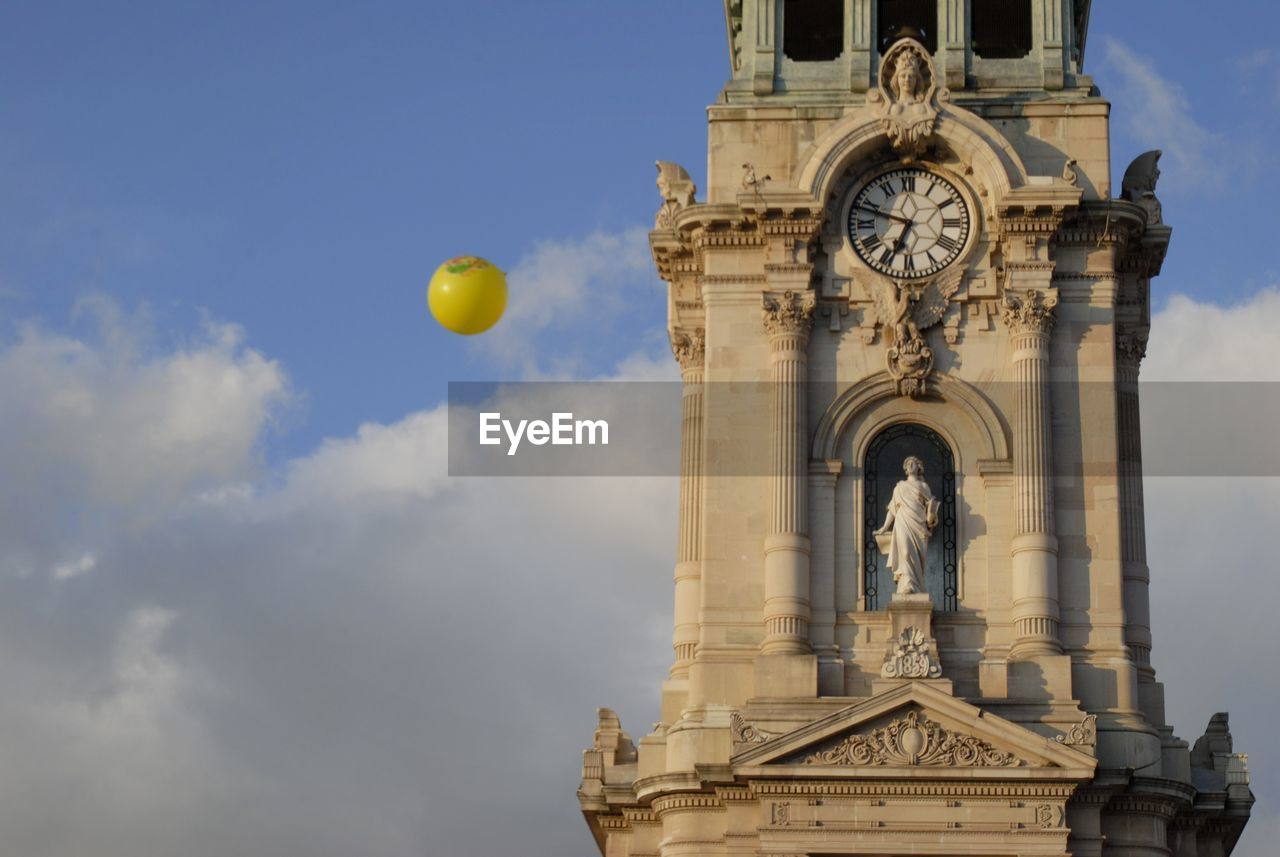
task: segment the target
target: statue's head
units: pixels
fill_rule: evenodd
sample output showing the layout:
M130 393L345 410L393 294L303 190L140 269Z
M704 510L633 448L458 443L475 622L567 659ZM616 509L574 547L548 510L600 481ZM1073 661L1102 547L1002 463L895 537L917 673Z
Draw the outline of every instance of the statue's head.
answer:
M898 56L895 64L892 85L897 99L910 103L919 99L919 88L923 81L920 66L920 60L913 50L904 50Z
M904 472L909 476L913 475L922 477L924 474L924 466L922 460L914 456L909 456L903 463Z

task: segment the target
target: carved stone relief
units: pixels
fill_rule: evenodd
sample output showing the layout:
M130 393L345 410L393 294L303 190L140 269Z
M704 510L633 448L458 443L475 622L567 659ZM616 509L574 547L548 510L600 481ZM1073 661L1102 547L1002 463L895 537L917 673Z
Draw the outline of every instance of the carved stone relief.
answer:
M903 631L900 637L894 641L892 654L888 656L881 670L881 675L886 678L938 678L941 674L941 667L931 653L925 636L918 628L910 627Z
M1011 753L1003 752L977 737L950 730L917 711L911 711L904 717L894 720L886 727L865 735L851 735L839 740L829 747L806 755L798 761L806 765L853 766L1019 767L1029 763Z
M934 369L934 354L921 332L938 323L943 317L963 278L963 271L954 271L919 285L876 277L869 285L878 320L887 332L892 330L892 337L885 336L889 343L886 355L886 368L895 381L898 394L917 397L928 393L927 379Z
M937 72L930 54L919 42L909 38L898 40L882 59L878 89L870 91L868 99L881 113L881 125L893 148L906 162L922 154L935 128L940 103L949 100L949 90L938 86Z

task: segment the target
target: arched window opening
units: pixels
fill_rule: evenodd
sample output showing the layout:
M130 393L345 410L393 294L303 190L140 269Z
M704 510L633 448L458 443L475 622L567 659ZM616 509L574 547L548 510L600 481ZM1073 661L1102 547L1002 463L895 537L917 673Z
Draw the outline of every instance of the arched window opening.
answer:
M909 36L921 42L930 54L936 53L936 34L938 7L936 0L877 0L877 30L879 51L883 55L892 44L903 36Z
M836 60L842 53L844 0L784 0L783 38L783 52L790 60L807 62Z
M1032 12L1030 0L973 0L971 16L974 55L984 59L1013 59L1027 56L1032 50Z
M958 586L956 478L953 455L949 446L937 433L922 425L908 423L891 426L876 436L868 447L863 468L864 509L863 538L864 605L866 610L886 609L896 588L885 556L879 549L874 534L884 521L886 510L896 484L904 478L903 463L910 455L919 458L924 464L924 479L940 504L938 523L929 541L925 566L925 587L939 611L955 611L958 605Z

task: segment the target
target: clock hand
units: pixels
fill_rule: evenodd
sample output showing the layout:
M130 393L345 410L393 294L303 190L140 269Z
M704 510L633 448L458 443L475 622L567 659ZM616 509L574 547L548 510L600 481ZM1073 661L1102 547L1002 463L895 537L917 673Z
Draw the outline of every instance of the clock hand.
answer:
M867 206L859 206L858 210L871 213L902 223L910 224L913 222L908 218L881 211L881 210Z

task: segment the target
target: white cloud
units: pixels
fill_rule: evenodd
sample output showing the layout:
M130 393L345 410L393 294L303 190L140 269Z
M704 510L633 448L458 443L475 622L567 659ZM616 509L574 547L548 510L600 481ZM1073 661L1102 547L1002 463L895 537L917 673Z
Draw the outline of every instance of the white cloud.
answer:
M1104 38L1105 61L1102 71L1111 79L1105 91L1117 107L1112 114L1126 116L1126 131L1145 149L1161 149L1164 153L1161 165L1165 186L1171 185L1183 189L1212 189L1220 184L1230 163L1222 138L1195 120L1189 101L1181 86L1160 74L1153 62L1114 38ZM1116 187L1125 167L1128 163L1117 163Z
M85 552L78 559L56 564L52 570L52 577L57 580L66 580L86 574L93 570L97 563L97 556L91 552Z
M16 418L4 421L0 467L23 478L0 481L0 507L22 517L1 521L0 556L12 573L0 581L0 680L10 692L0 696L0 847L25 856L158 854L389 855L506 853L520 844L529 853L591 854L594 850L574 799L581 749L590 742L597 705L616 706L634 727L656 719L656 689L669 659L669 609L675 493L674 479L449 479L446 475L447 416L441 407L329 441L272 474L263 472L257 449L291 394L282 368L246 346L237 328L212 324L192 342L165 354L148 350L107 305L103 333L91 342L30 327L0 351L0 403ZM657 377L664 368L640 352L615 374Z
M1173 295L1154 323L1148 357L1143 367L1142 376L1144 381L1280 381L1280 340L1275 331L1280 315L1280 287L1271 286L1234 305L1226 306L1199 302L1183 295Z
M508 273L509 303L503 319L495 330L476 339L476 347L503 365L521 367L526 376L533 379L550 376L570 377L591 371L582 352L568 348L563 339L542 343L548 347L537 348L540 337L573 331L576 341L593 332L579 323L589 317L591 330L607 335L623 313L641 303L627 291L658 282L652 272L647 229L636 227L618 233L596 232L580 240L548 241L540 244Z

